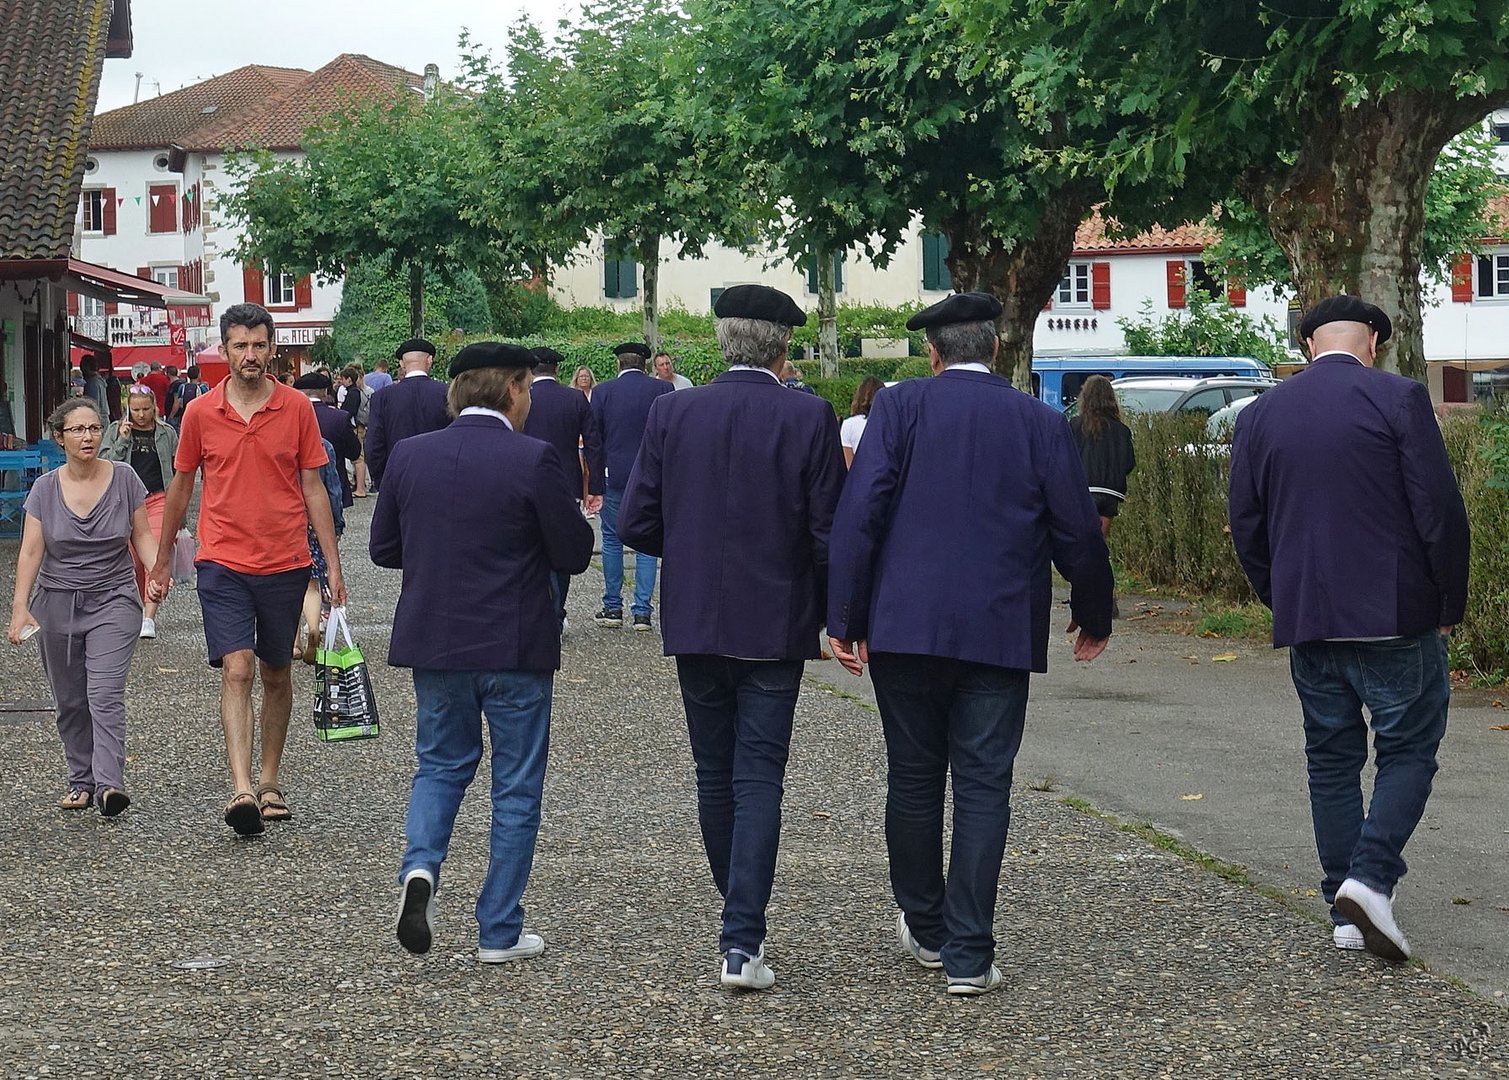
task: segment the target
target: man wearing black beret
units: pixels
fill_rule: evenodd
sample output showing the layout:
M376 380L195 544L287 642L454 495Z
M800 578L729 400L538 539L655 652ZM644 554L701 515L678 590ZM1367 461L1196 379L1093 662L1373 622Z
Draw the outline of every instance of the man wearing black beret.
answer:
M643 436L650 407L658 397L675 391L674 385L652 377L645 370L652 351L642 342L625 342L614 348L619 370L618 376L595 387L590 406L602 441L605 466L605 491L601 515L602 549L605 584L602 607L594 619L599 626L622 627L623 621L624 546L617 530L619 507ZM644 632L651 631L652 600L657 571L656 559L642 551L636 551L634 585L631 614L634 630Z
M370 401L365 445L364 449L371 485L380 488L382 475L392 448L404 438L444 427L451 421L446 409L446 387L429 376L435 354L435 346L424 338L413 338L395 348L395 358L399 361L400 374L393 384L375 392Z
M767 989L776 981L763 949L778 846L784 773L804 660L818 658L830 525L845 473L835 413L823 399L787 393L776 374L788 353L792 327L807 319L788 295L763 286L743 285L725 291L715 305L717 339L731 369L709 384L655 400L617 524L622 535L636 550L664 557L662 624L665 653L675 657L697 777L699 821L714 882L724 899L720 940L722 985L738 989Z
M1052 606L1051 567L1070 581L1075 659L1089 661L1101 653L1111 632L1112 574L1101 526L1068 424L1061 414L990 372L999 344L995 324L1002 305L989 294L965 292L915 314L907 329L925 329L933 378L907 380L877 393L834 520L827 624L834 656L856 675L869 663L889 755L886 832L893 895L900 909L895 930L901 948L922 967L944 970L949 995L979 995L997 989L1003 979L994 960L993 916L1008 824L1013 761L1023 735L1030 671L1045 672ZM946 878L942 860L946 779L952 776L954 831Z
M335 451L341 482L341 507L349 508L355 503L346 465L360 455L361 447L348 412L330 404L329 399L332 382L329 376L315 371L298 377L292 387L301 392L312 402L322 438L328 441Z
M1273 613L1273 645L1290 647L1290 667L1303 715L1313 824L1336 948L1365 949L1391 961L1404 962L1411 949L1392 912L1395 887L1407 870L1401 852L1424 812L1446 724L1450 690L1446 635L1463 618L1468 586L1469 530L1466 513L1425 386L1374 368L1377 349L1392 335L1391 321L1380 308L1349 295L1320 300L1302 319L1299 328L1312 359L1303 371L1263 394L1237 417L1231 456L1229 518L1236 551L1257 594ZM1363 707L1370 713L1378 766L1366 815L1360 776L1369 755Z
M588 513L597 513L602 506L604 486L602 444L590 404L583 393L559 383L557 378L562 356L555 350L541 346L532 350L534 362L530 412L523 428L524 434L543 440L555 448L562 468L561 479L563 487L574 500L580 500L583 492L582 466L585 460L587 471L587 495L584 506ZM571 579L571 574L559 573L556 577L556 592L563 632L566 624L566 601Z
M532 353L519 345L486 341L464 347L453 360L447 402L456 420L443 430L413 435L395 446L373 518L368 546L374 563L404 571L394 622L388 663L412 668L417 707L415 739L417 762L406 822L406 848L400 868L401 904L396 930L402 946L414 954L428 952L433 941L435 898L457 813L483 753L483 723L487 725L491 747L492 826L488 867L475 908L479 929L478 961L494 965L536 956L545 949L545 938L525 928L522 899L531 869L539 824L555 672L560 664L560 631L552 581L555 574L583 572L591 559L593 532L558 479L562 467L552 446L519 433L530 409Z

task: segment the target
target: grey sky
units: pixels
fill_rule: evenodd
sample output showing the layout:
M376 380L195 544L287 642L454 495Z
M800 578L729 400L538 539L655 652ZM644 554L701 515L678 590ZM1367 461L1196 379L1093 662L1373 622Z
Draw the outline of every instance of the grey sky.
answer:
M443 78L455 76L459 64L458 38L462 28L496 56L501 55L510 25L524 12L550 33L558 20L580 10L578 0L260 0L252 6L217 3L197 4L190 0L133 0L134 56L105 62L97 112L132 104L136 90L135 72L142 72L141 98L166 93L251 63L315 70L341 53L362 53L380 61L422 73L425 63L438 63Z

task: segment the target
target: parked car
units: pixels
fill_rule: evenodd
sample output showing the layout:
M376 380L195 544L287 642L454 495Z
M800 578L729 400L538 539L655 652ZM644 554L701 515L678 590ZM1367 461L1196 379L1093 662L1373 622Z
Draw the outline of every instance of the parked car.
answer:
M1113 380L1111 384L1123 409L1135 413L1166 412L1200 412L1210 417L1236 402L1257 396L1277 385L1279 380L1264 376L1241 376L1204 378L1132 377Z
M1224 376L1267 378L1272 374L1269 368L1257 360L1244 357L1159 357L1107 355L1096 356L1039 354L1033 357L1033 393L1046 403L1065 410L1074 403L1086 379L1098 374L1114 381L1134 377L1194 379Z

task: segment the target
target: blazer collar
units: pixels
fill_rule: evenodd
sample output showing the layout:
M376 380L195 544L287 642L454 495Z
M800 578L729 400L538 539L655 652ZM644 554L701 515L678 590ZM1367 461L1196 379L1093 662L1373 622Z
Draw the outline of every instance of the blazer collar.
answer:
M766 384L774 388L785 389L784 385L767 373L757 370L742 369L726 371L716 377L713 382L720 383L726 382L731 383Z
M1332 363L1349 364L1361 367L1367 367L1361 359L1350 353L1338 350L1333 350L1314 358L1311 362L1312 364L1323 363Z

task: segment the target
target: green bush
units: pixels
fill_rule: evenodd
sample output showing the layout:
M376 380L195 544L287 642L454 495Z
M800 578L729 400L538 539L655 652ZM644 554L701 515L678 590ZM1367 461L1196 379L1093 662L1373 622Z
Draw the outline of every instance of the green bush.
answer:
M1131 573L1152 586L1229 602L1248 602L1255 599L1227 534L1226 491L1230 460L1224 454L1205 450L1204 415L1163 413L1130 417L1137 466L1129 481L1129 491L1109 540L1114 557Z
M812 377L804 378L804 382L832 405L837 416L842 420L850 415L850 408L854 394L864 376L856 375L842 374L835 378Z
M1500 684L1509 679L1509 496L1504 469L1509 459L1509 423L1498 412L1453 414L1443 422L1443 434L1464 499L1472 529L1469 593L1464 623L1451 639L1453 666L1468 670L1482 680Z
M1154 318L1151 300L1143 302L1138 319L1117 319L1124 336L1126 352L1131 355L1174 356L1229 356L1254 358L1270 366L1294 360L1286 346L1286 337L1269 316L1257 321L1229 304L1225 298L1211 299L1201 288L1189 289L1186 309L1161 319Z

